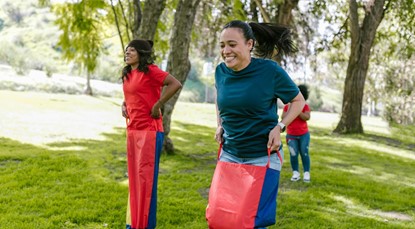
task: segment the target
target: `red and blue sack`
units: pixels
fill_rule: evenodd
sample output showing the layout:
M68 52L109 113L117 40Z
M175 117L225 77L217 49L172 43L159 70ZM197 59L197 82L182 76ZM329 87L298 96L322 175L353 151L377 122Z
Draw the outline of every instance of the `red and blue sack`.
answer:
M151 229L156 227L157 197L157 186L158 180L159 162L164 136L164 132L153 131L127 130L127 155L129 186L129 194L126 218L126 229Z
M279 182L280 171L269 168L269 163L265 166L260 166L234 163L218 161L214 173L209 193L208 205L206 209L206 219L210 229L250 229L269 226L275 224L277 201L276 202ZM279 161L283 161L278 151Z

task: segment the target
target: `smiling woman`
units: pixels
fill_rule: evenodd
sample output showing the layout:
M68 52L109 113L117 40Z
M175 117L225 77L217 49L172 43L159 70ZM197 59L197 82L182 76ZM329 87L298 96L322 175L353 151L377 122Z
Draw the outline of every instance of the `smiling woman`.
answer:
M123 88L125 101L122 106L122 115L126 118L127 130L127 147L129 190L129 195L126 228L156 228L157 194L158 172L159 160L164 137L164 132L160 108L181 88L181 83L168 73L161 70L153 63L153 42L149 40L133 40L127 46L124 59L126 64L122 73Z
M220 36L220 53L224 62L217 66L215 74L215 84L217 91L217 116L218 124L215 138L220 145L219 156L220 162L226 162L259 166L270 168L276 174L274 178L268 180L268 184L279 184L279 173L282 167L282 147L280 134L285 128L301 111L305 103L304 99L296 85L282 68L275 62L267 58L272 58L276 52L280 55L290 53L296 50L292 42L289 29L285 27L266 23L247 23L240 21L232 21L224 26ZM241 229L239 223L252 220L244 211L259 204L248 201L255 195L246 195L246 198L240 201L233 201L225 211L220 209L216 211L213 206L221 198L216 198L213 188L221 185L212 181L212 188L210 194L207 214L206 214L210 228L220 228L225 225ZM267 215L255 215L254 219L264 217L268 220L252 222L245 228L261 228L275 224L275 204L278 186L269 199L269 206L274 206L266 210ZM277 99L281 99L285 103L291 103L291 108L280 122L278 122ZM221 218L238 218L241 214L245 217L235 221L225 221ZM233 215L228 217L222 216L237 209L238 216ZM254 49L257 56L262 58L251 57L251 53ZM233 204L239 202L249 203L243 206ZM222 195L233 196L227 192Z

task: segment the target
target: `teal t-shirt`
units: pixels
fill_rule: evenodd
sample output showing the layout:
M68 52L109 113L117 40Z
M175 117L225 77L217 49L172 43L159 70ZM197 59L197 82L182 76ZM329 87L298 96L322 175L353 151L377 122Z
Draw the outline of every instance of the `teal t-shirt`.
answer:
M289 102L300 92L297 86L291 79L285 71L275 62L271 60L252 58L250 64L244 69L240 71L234 71L230 69L223 63L219 64L216 68L215 77L215 81L217 92L217 102L219 113L224 131L224 135L223 150L238 157L245 158L252 158L267 155L267 145L269 132L278 124L278 117L276 103L278 97L284 104Z

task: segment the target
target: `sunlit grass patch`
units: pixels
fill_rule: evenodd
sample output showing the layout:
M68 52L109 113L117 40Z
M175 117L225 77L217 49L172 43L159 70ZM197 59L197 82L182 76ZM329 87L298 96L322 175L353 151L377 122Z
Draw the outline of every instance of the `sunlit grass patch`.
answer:
M22 146L13 149L17 156L0 154L0 179L2 184L0 188L0 211L2 215L0 219L0 228L66 228L73 224L78 226L93 225L96 229L105 224L115 228L121 226L114 218L122 219L124 204L122 204L126 194L126 188L119 185L114 181L106 179L99 179L94 175L100 172L92 167L91 160L70 152L56 154L52 151L17 143L3 138L2 142L8 145Z
M335 196L329 196L333 199L342 203L346 209L346 212L352 215L374 219L383 222L387 222L392 220L411 221L413 220L411 216L405 214L393 212L387 212L379 210L372 210L354 201L343 196L337 196L333 195Z

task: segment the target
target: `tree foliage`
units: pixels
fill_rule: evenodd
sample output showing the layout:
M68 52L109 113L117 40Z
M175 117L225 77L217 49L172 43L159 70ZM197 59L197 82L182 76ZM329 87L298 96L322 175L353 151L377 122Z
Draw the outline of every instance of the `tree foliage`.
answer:
M411 124L415 123L415 115L414 111L415 97L414 89L415 76L410 69L414 67L415 63L414 58L415 41L414 14L415 7L413 1L392 1L390 11L386 16L385 23L381 26L376 46L374 48L376 53L373 57L374 64L371 69L370 78L377 82L376 92L372 97L373 100L377 99L380 103L384 105L384 111L383 115L390 123Z
M89 82L90 76L94 71L97 65L97 59L103 49L104 34L102 24L106 24L106 12L102 10L107 6L104 0L99 0L91 1L83 0L75 3L68 2L55 5L52 8L56 15L65 15L57 18L56 23L62 32L59 38L58 45L62 48L63 54L63 58L69 61L72 61L82 67L80 69L85 69L87 73L87 79L86 94L92 94L92 90Z
M103 32L101 30L100 24L105 23L105 18L99 10L106 6L104 1L95 0L97 1L82 1L78 3L66 3L61 5L57 5L53 8L57 15L65 15L65 17L61 17L55 20L62 32L58 45L62 46L63 52L63 57L68 60L72 60L85 68L89 72L93 72L96 66L96 59L99 55L100 51L102 51Z
M311 71L307 71L314 81L338 90L343 90L347 82L347 69L353 54L352 31L349 5L342 0L325 1L319 0L304 2L293 0L288 1L280 0L203 0L197 9L198 13L195 20L195 26L192 33L190 50L193 57L211 61L218 61L218 33L226 22L235 19L250 21L260 21L269 20L273 22L288 24L294 28L298 46L300 51L294 58L288 59L285 66L294 70L300 70L305 65L311 64ZM402 89L400 85L410 86L413 81L413 75L403 69L413 66L413 54L415 49L414 34L414 0L384 0L384 19L378 28L370 50L370 54L365 80L357 84L364 88L362 94L353 104L360 103L360 112L354 112L358 117L362 113L378 114L383 108L385 117L392 122L404 123L413 122L413 114L409 112L397 112L397 110L407 106L413 95L407 93L409 89ZM129 41L137 25L144 29L136 20L145 13L152 14L146 10L146 4L151 1L140 1L112 0L115 11L111 14L110 1L88 1L90 6L102 4L102 7L84 8L91 15L84 15L86 24L94 24L94 19L102 17L100 23L105 22L115 23L115 18L118 16L121 38L124 44ZM169 40L172 36L173 22L179 0L166 0L164 8L161 12L154 36L156 53L165 60L172 44ZM363 29L365 14L371 14L370 7L380 1L370 1L356 0L359 26ZM83 61L92 60L85 56L75 56L75 48L80 49L74 46L70 48L67 55ZM97 41L102 38L102 32L90 33ZM90 27L91 31L102 29L102 24ZM132 3L139 3L139 13ZM306 11L299 9L300 2L305 7ZM71 16L69 7L64 16ZM91 59L95 53L89 47L87 51L92 51ZM83 64L86 69L94 65ZM96 49L95 55L103 51ZM80 32L85 26L76 29ZM346 93L343 97L350 98ZM39 0L45 3L49 0Z
M218 49L218 43L219 32L226 23L232 20L247 20L247 13L241 0L206 0L201 2L195 20L196 25L193 30L192 39L193 54L200 57L200 58L212 61L219 54Z

